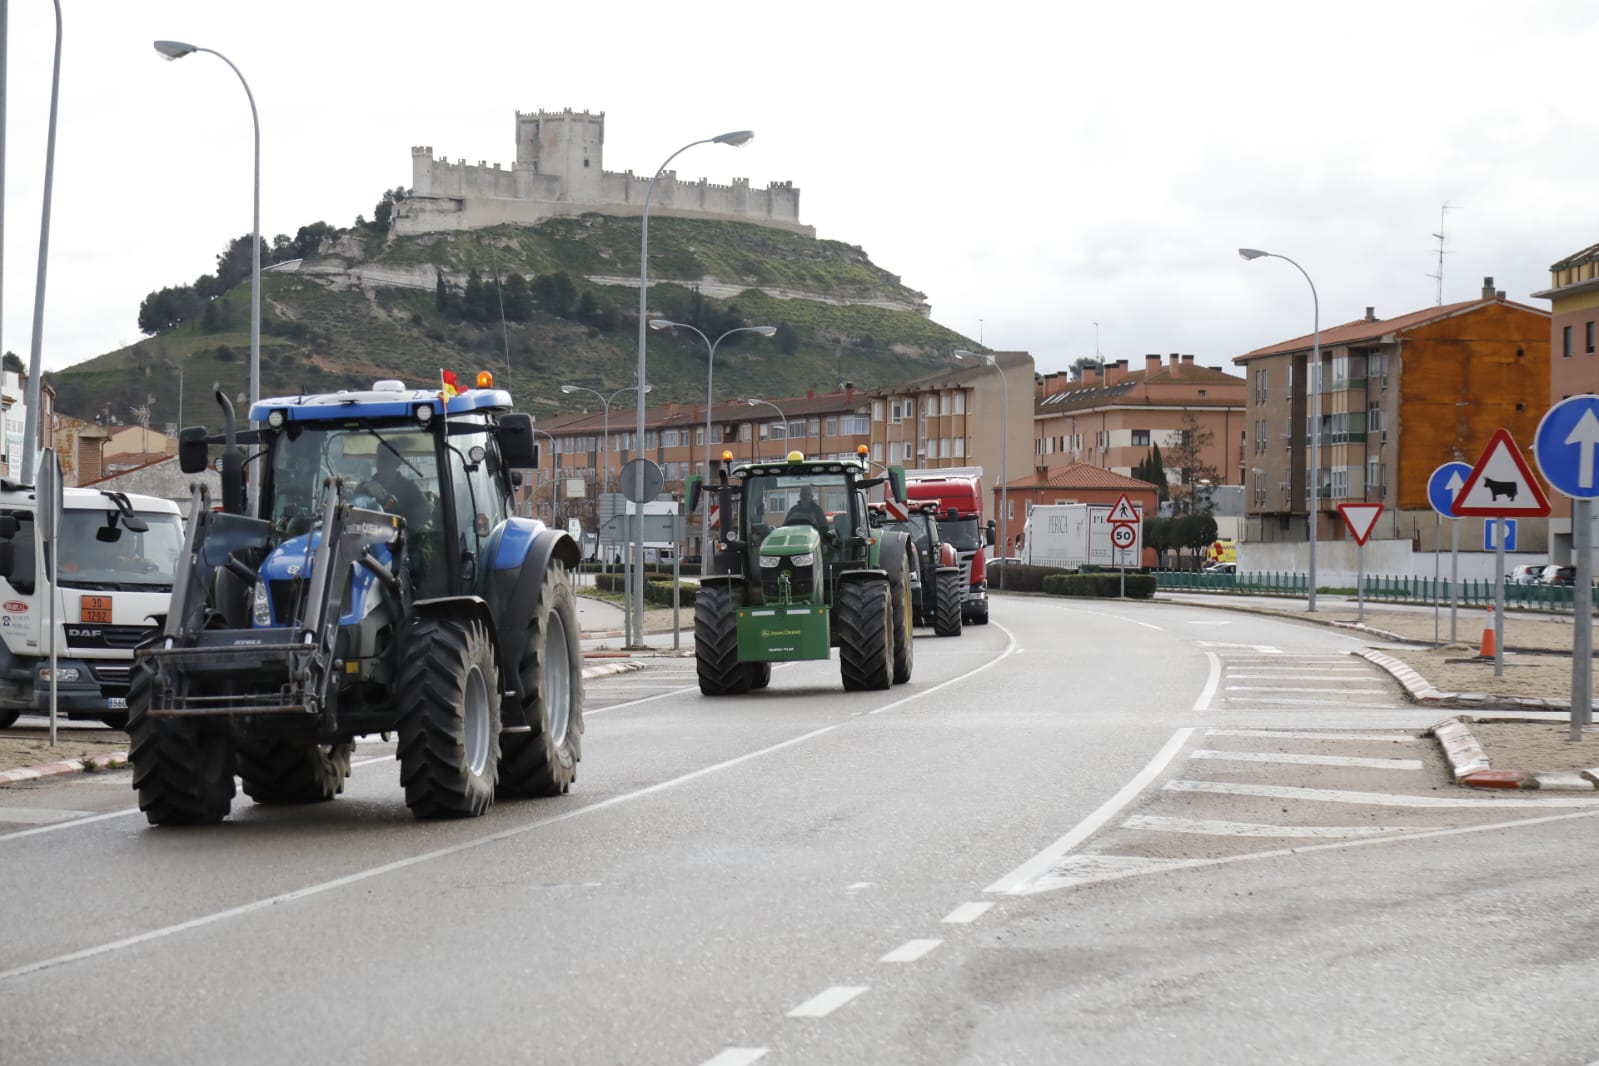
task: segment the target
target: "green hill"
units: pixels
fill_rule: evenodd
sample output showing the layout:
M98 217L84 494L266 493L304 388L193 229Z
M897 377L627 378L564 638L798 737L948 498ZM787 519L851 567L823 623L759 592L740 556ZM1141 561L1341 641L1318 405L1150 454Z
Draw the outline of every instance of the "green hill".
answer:
M277 265L263 273L261 375L263 396L364 387L387 376L425 387L446 367L466 377L485 368L536 418L593 408L592 395L562 396L561 384L581 384L609 393L636 381L639 220L586 214L529 227L507 226L461 233L385 237L357 229L332 242L313 258ZM770 340L737 333L718 345L714 372L716 399L832 391L844 380L863 390L894 385L948 366L951 350L977 345L916 311L924 298L876 265L857 247L742 223L658 218L650 220L650 315L698 325L713 340L733 326L774 325L781 331ZM52 378L61 412L89 419L104 411L125 421L127 409L151 402L153 426L218 422L211 390L216 381L237 399L249 390L249 296L247 279L207 305L204 315L131 346L59 371ZM704 402L707 344L690 332L650 332L647 359L652 401ZM178 413L179 367L182 371L182 412ZM508 306L503 328L498 305Z

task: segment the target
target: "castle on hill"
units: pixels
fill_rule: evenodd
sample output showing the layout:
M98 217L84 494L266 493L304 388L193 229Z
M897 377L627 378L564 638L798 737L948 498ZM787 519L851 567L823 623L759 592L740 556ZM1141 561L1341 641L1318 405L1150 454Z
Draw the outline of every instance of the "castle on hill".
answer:
M516 158L509 171L481 160L475 165L434 157L432 146L412 147L412 187L408 197L396 205L392 222L395 234L477 229L507 223L532 224L546 218L595 212L617 216L641 215L651 177L603 170L604 113L566 111L516 113ZM790 182L773 182L764 189L752 189L748 178L735 178L730 186L679 180L674 170L661 173L650 200L650 216L743 221L814 237L814 228L798 222L799 190Z

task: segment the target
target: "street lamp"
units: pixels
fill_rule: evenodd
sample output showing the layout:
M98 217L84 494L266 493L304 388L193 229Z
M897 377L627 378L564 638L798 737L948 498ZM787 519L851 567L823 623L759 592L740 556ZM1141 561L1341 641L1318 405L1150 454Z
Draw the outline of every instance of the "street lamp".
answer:
M1313 349L1310 374L1311 416L1310 439L1309 520L1309 568L1308 611L1314 613L1316 609L1317 579L1317 515L1319 468L1319 425L1321 380L1319 370L1319 301L1313 281L1303 267L1289 257L1252 248L1239 248L1238 253L1245 261L1265 257L1278 258L1290 263L1302 274L1310 287L1313 299Z
M63 32L63 24L60 0L54 0L55 36L38 257L30 353L25 391L24 433L21 479L24 484L35 484L35 459L41 427L39 422L42 376L42 344L50 230ZM0 2L0 97L4 96L5 5ZM0 100L0 194L3 194L4 148L4 106ZM55 718L52 712L50 742L55 744ZM3 206L0 206L0 220L3 220Z
M592 393L602 402L603 412L603 434L600 453L604 466L602 477L603 491L609 491L609 461L608 456L609 440L608 419L609 405L617 396L637 388L637 385L632 385L616 390L607 396L590 387L567 384L561 386L561 391L568 395L580 392ZM653 385L646 385L643 391L647 393L653 390Z
M750 331L768 339L775 334L776 328L769 325L733 328L723 333L713 342L699 329L689 324L662 319L653 319L648 322L650 329L659 330L678 328L690 330L701 338L708 346L705 440L705 477L708 485L712 467L712 415L714 356L717 346L730 335ZM701 553L702 562L710 559L709 505L702 508L702 530Z
M741 130L691 142L671 154L659 167L648 184L641 214L641 245L637 356L637 368L636 451L641 459L645 438L646 343L647 311L648 213L655 183L673 159L689 148L706 143L717 143L740 147L754 137L753 131ZM630 647L643 646L642 505L633 527L635 535L629 546L625 582L628 592L628 639ZM633 558L635 549L639 556L636 566Z
M994 355L987 353L979 354L964 350L956 350L952 353L957 359L981 361L994 368L1000 375L1002 386L1002 438L1001 461L1001 509L1000 532L1002 558L1009 559L1008 515L1008 388L1003 371ZM1000 587L1004 588L1005 566L1000 571Z
M158 40L153 42L155 50L170 62L196 52L208 53L218 57L234 71L244 88L249 102L254 128L254 193L251 286L250 400L252 407L260 398L260 245L260 131L257 110L249 85L240 71L225 55L214 50L176 41Z
M764 405L773 409L778 415L783 424L784 428L785 451L787 450L786 446L789 438L788 421L785 414L776 404L766 400L758 398L750 398L745 401L747 405L752 406Z

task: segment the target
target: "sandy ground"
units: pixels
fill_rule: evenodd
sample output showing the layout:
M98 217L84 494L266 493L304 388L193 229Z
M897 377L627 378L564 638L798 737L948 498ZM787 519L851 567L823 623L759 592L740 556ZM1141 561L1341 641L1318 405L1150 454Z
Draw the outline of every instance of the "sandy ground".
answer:
M1435 620L1431 612L1405 611L1368 605L1363 620L1371 645L1408 665L1441 692L1511 697L1538 697L1569 701L1572 695L1572 623L1568 620L1508 615L1505 625L1505 659L1503 675L1496 678L1492 661L1478 660L1485 611L1460 611L1457 626L1460 643L1434 646ZM1578 743L1569 740L1569 721L1514 721L1517 711L1461 711L1440 707L1439 720L1456 715L1471 715L1473 730L1495 768L1547 772L1599 768L1599 729L1589 730ZM121 731L61 726L56 747L49 747L47 731L37 719L27 719L28 724L0 731L0 770L91 758L103 759L127 751L128 737ZM1358 611L1354 605L1323 601L1314 620L1324 624L1356 624ZM648 631L670 626L670 611L649 611ZM1308 619L1302 610L1268 610L1287 618ZM1447 642L1449 621L1446 609L1436 630Z

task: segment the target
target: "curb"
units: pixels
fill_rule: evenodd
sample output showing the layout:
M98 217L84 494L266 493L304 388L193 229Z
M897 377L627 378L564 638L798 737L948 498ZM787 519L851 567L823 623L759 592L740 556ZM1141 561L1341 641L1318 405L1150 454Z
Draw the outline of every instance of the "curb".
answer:
M1407 664L1376 649L1363 648L1354 650L1353 654L1363 657L1386 671L1399 680L1413 700L1420 704L1440 707L1482 710L1570 711L1570 700L1556 698L1499 696L1481 693L1466 693L1446 692L1439 690Z
M1467 716L1457 716L1442 720L1425 732L1439 740L1450 763L1457 784L1478 789L1561 791L1599 791L1599 767L1580 771L1538 772L1493 769L1485 752L1469 728L1473 720Z
M102 756L85 756L79 759L64 760L36 766L0 771L0 785L4 785L87 772L86 762L94 765L95 771L125 768L130 758L129 752L121 751ZM585 667L580 673L585 680L645 669L647 664L634 661L625 661Z

